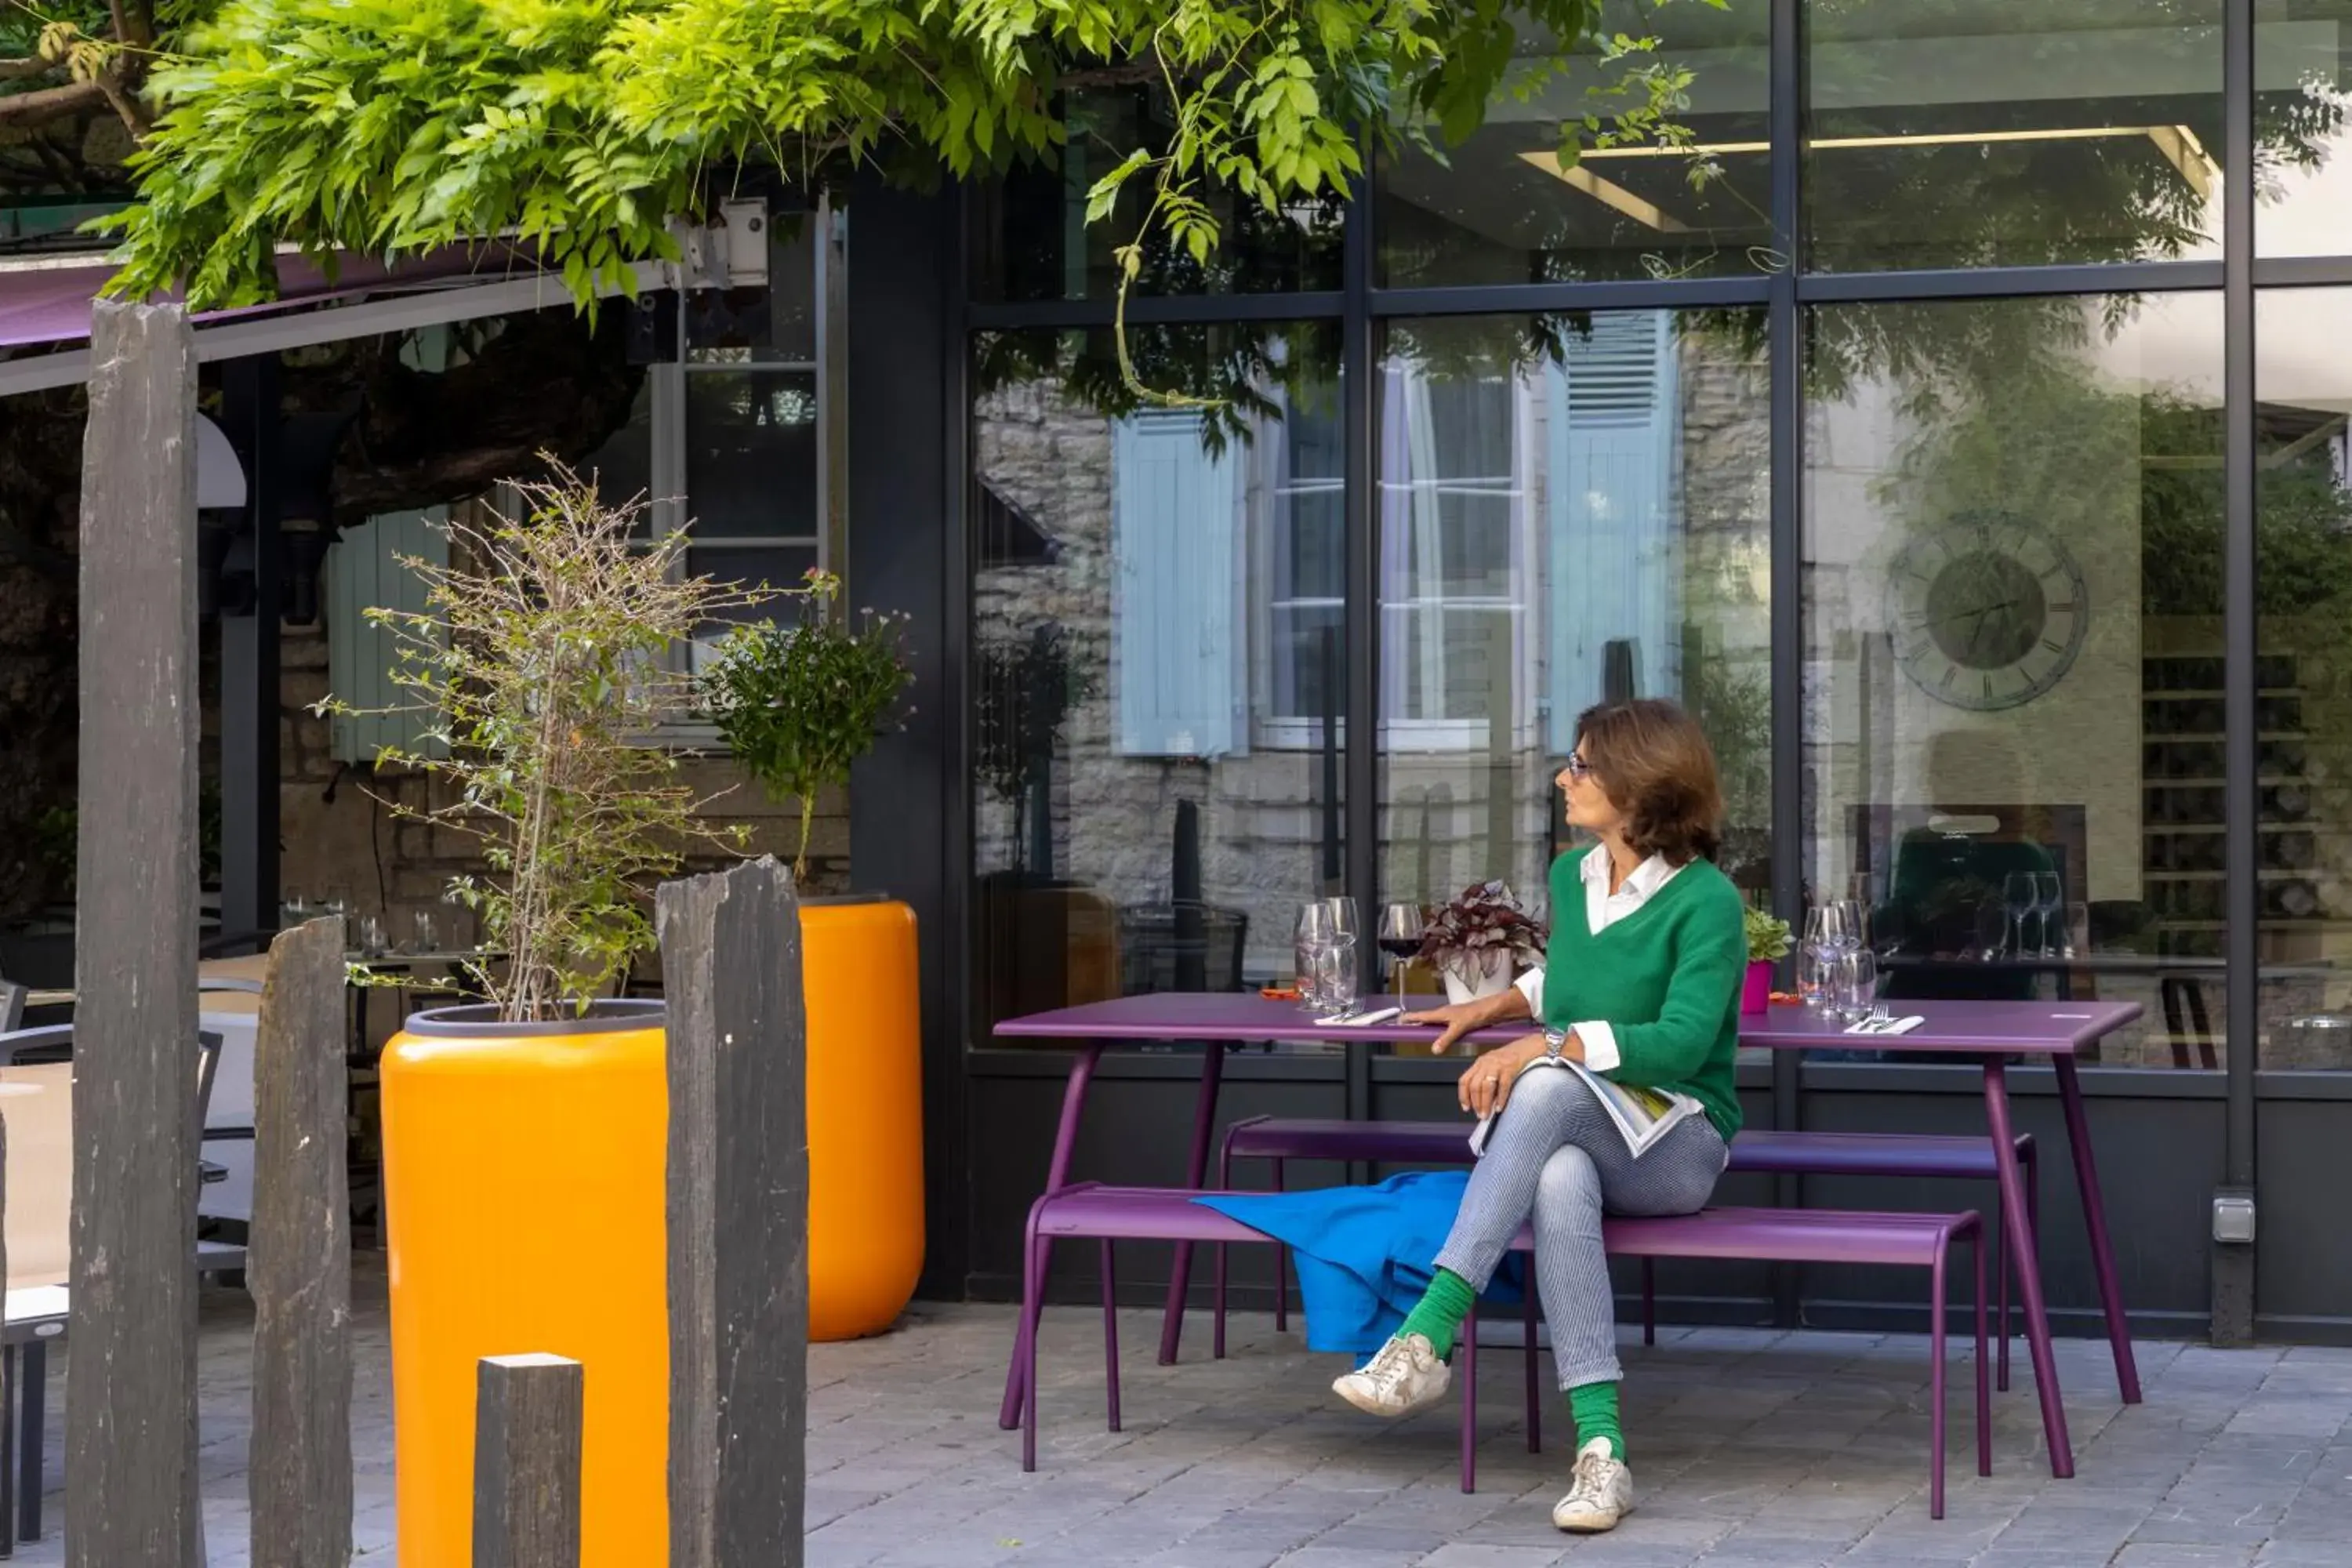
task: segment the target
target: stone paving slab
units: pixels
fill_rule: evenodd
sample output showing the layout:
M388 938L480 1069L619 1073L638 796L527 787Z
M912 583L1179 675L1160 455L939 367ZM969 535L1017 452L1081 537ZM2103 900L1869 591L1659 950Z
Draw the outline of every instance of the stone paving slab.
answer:
M993 1423L1013 1314L1004 1307L919 1306L892 1335L811 1352L809 1568L2352 1568L2352 1351L2140 1346L2147 1404L2122 1408L2105 1342L2062 1341L2058 1357L2079 1464L2073 1481L2050 1478L2029 1367L2020 1353L2015 1388L1995 1397L1994 1477L1975 1477L1969 1351L1955 1350L1948 1518L1927 1518L1927 1373L1924 1336L1665 1329L1654 1350L1627 1342L1626 1418L1643 1508L1612 1536L1575 1541L1551 1529L1548 1509L1566 1480L1570 1424L1557 1397L1543 1410L1545 1452L1528 1452L1516 1352L1483 1354L1478 1492L1459 1492L1452 1405L1396 1426L1362 1418L1328 1394L1334 1358L1307 1355L1262 1317L1236 1317L1228 1360L1206 1360L1206 1321L1192 1326L1182 1365L1155 1365L1156 1313L1123 1315L1125 1430L1105 1431L1098 1314L1060 1310L1047 1318L1038 1472L1020 1472L1018 1438ZM212 1568L248 1568L245 1503L251 1312L242 1294L213 1289L203 1299L201 1479ZM362 1568L395 1562L388 1351L381 1275L365 1259L357 1289L356 1528ZM16 1554L30 1568L61 1563L63 1355L53 1358L46 1538Z

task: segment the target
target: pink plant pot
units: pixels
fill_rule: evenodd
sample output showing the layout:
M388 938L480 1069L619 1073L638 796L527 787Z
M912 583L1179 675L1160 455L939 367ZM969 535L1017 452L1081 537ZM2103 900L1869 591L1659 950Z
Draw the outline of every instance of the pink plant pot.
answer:
M1748 1016L1766 1014L1769 1010L1773 966L1771 961L1759 960L1748 963L1743 984L1741 1012Z

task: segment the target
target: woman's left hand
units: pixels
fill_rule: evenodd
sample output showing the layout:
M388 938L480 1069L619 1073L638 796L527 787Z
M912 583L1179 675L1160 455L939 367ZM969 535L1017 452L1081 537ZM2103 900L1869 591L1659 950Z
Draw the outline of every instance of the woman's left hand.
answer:
M1465 1071L1457 1084L1460 1107L1483 1118L1501 1110L1517 1079L1528 1064L1545 1054L1547 1047L1545 1037L1538 1033L1482 1053Z

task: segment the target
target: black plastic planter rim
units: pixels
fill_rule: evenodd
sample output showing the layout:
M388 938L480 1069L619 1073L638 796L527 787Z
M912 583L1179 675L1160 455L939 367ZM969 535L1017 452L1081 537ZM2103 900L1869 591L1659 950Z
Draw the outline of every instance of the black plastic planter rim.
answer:
M664 1000L650 998L596 1000L583 1013L556 1019L524 1023L500 1022L495 1005L475 1004L425 1010L411 1015L404 1026L409 1034L425 1037L506 1038L577 1035L642 1029L662 1024L667 1012Z

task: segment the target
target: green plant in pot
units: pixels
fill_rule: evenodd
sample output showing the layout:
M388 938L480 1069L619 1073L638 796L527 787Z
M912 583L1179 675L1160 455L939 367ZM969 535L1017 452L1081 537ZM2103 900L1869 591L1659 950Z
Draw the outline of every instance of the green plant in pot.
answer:
M877 896L802 903L802 968L808 1044L810 1334L816 1341L851 1338L887 1329L909 1300L923 1259L922 1129L916 921L909 906ZM854 763L913 711L903 700L912 675L903 654L904 616L862 612L854 619L840 612L841 580L814 571L791 597L798 613L786 623L742 626L722 639L697 689L700 702L736 759L770 795L799 803L796 876L804 873L815 802L821 789L849 786Z
M733 757L773 796L793 798L800 805L794 877L804 881L815 804L821 789L847 786L854 763L908 715L901 698L912 676L902 651L903 617L865 610L854 622L835 611L842 581L834 574L812 568L797 594L799 617L788 626L767 623L739 627L723 638L698 686L698 697Z
M1772 969L1787 954L1792 945L1790 929L1787 922L1760 909L1751 908L1745 912L1744 927L1748 962L1746 969L1742 998L1742 1013L1753 1016L1769 1011Z
M667 1427L666 1368L644 1348L662 1343L667 1310L663 1214L667 1130L662 1004L609 997L632 959L656 945L646 895L698 843L740 846L740 832L709 823L675 754L645 742L690 695L677 656L698 626L754 597L679 572L682 534L647 543L635 534L638 506L604 504L591 483L558 468L547 481L514 485L520 506L453 520L447 564L408 560L429 591L422 612L372 611L398 647L393 679L413 698L424 737L378 758L394 815L437 840L472 846L479 868L453 889L477 912L485 952L467 967L486 1003L420 1012L383 1051L381 1074L398 1446L400 1531L418 1561L466 1562L476 1363L525 1345L554 1344L585 1363L593 1398L585 1427L583 1531L596 1561L658 1561L667 1543L660 1439Z

